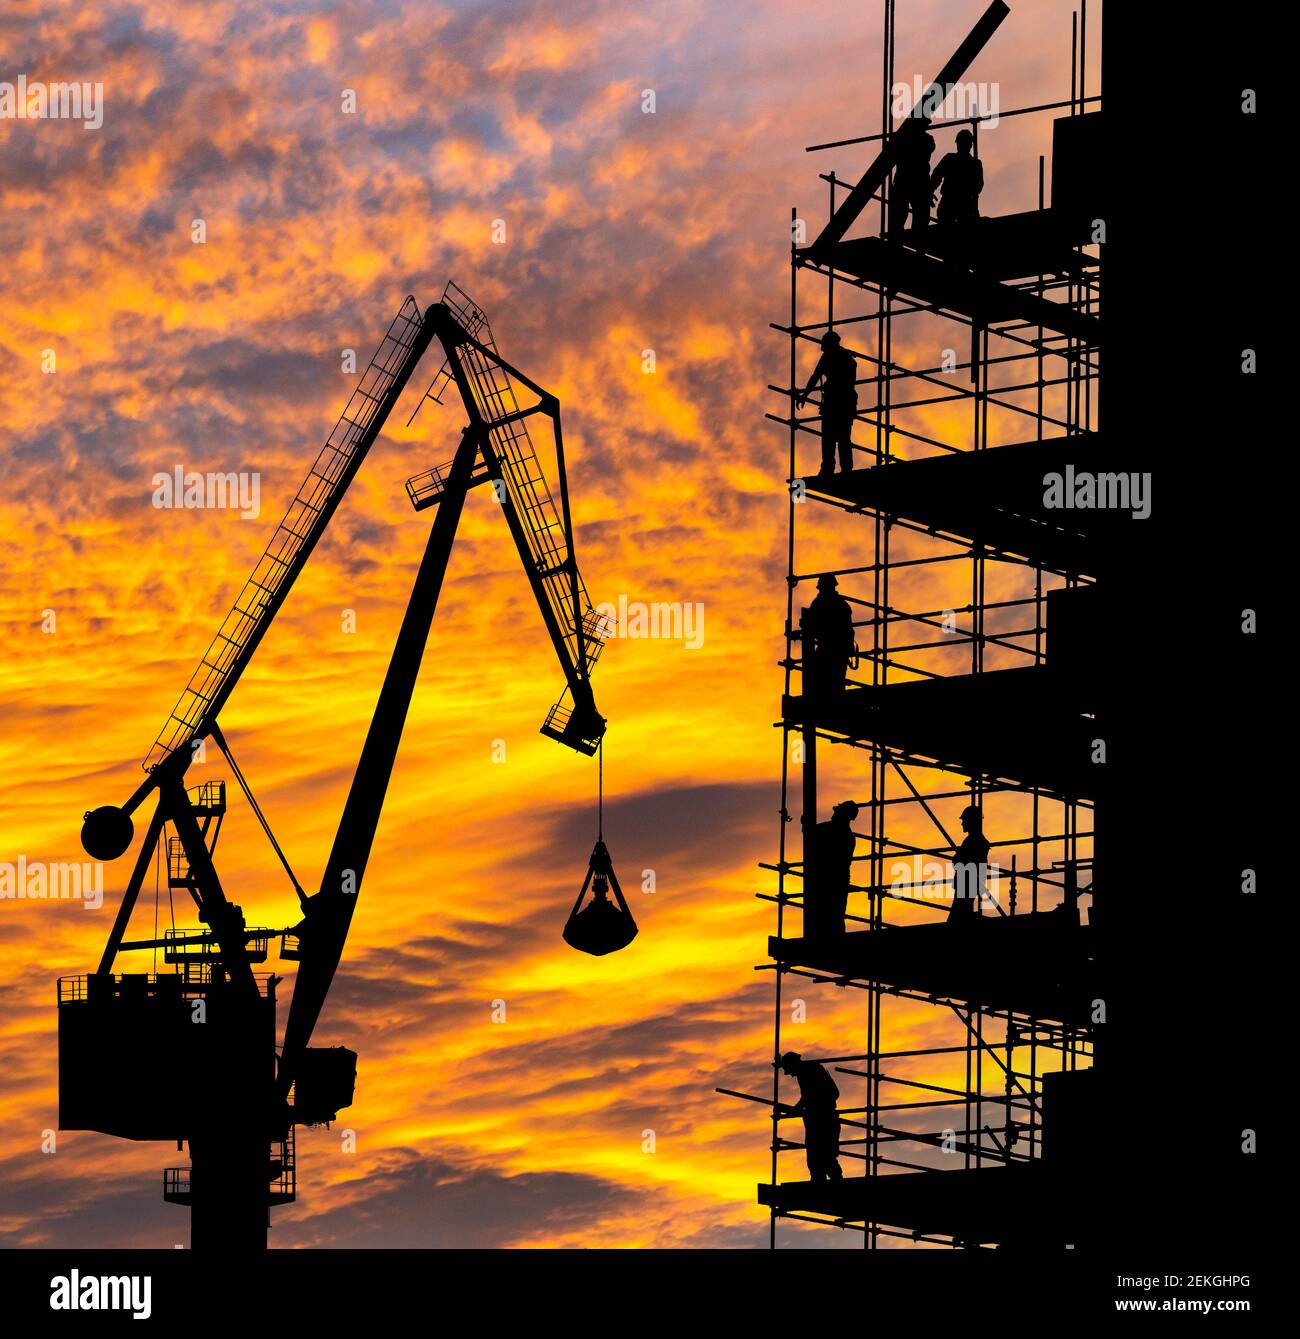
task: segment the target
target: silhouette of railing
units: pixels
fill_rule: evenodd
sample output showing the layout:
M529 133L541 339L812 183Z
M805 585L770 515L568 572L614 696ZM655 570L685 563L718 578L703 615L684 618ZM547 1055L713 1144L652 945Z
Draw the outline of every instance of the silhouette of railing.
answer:
M286 1127L285 1137L270 1142L267 1166L268 1181L267 1194L267 1205L287 1204L296 1198L296 1170L295 1129L292 1123ZM191 1167L170 1167L163 1170L163 1198L167 1203L189 1204L192 1199Z
M283 1138L272 1142L269 1172L268 1201L273 1204L286 1203L296 1199L296 1149L295 1126L290 1121Z
M173 973L86 974L59 978L57 984L57 998L59 1006L72 1003L92 1003L119 999L146 1001L159 998L161 985L164 999L205 997L212 988L211 962L202 960L185 962L180 971ZM256 972L251 974L261 994L268 995L273 981L278 979L274 973Z
M451 461L409 478L405 487L414 509L423 510L441 500L452 468ZM485 481L488 477L486 464L480 456L476 461L470 479L471 486Z

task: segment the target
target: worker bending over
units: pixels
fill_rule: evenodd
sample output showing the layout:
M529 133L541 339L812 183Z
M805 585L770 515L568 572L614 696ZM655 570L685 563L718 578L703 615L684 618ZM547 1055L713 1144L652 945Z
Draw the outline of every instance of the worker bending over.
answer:
M779 1062L783 1073L796 1079L800 1092L800 1099L794 1106L785 1108L785 1114L802 1116L804 1122L806 1159L811 1181L841 1181L842 1173L839 1163L840 1120L836 1108L839 1090L826 1068L818 1062L803 1060L800 1054L792 1051L782 1055Z

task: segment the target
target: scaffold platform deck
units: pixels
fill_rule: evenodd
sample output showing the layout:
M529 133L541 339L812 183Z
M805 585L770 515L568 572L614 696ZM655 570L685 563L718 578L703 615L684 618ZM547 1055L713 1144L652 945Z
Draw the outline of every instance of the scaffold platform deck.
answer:
M893 236L855 238L803 252L809 261L945 311L961 314L980 327L1016 323L1058 333L1089 346L1100 346L1102 339L1102 321L1065 303L1052 301L1025 288L1014 287L973 270L960 260L944 259L921 252Z
M1041 1250L1068 1247L1071 1190L1059 1173L1036 1162L1007 1165L849 1177L833 1182L792 1182L758 1185L758 1202L784 1214L814 1214L843 1223L878 1223L930 1238L946 1238L965 1245L1016 1245Z
M769 937L769 956L784 967L797 967L835 979L878 982L935 1001L967 1002L985 1010L1008 1012L1072 1024L1085 1024L1093 994L1089 926L1081 924L1078 910L1063 905L1047 912L973 916L966 925L943 922L854 931L832 938Z
M867 741L886 745L955 772L1035 787L1072 799L1095 797L1102 769L1092 761L1096 723L1062 701L1062 688L1073 681L1054 674L1048 667L1038 665L975 674L922 679L876 687L850 687L830 697L783 696L782 716L789 725L812 726L852 741Z
M1053 474L1065 482L1079 478L1130 474L1144 467L1133 448L1121 454L1096 432L970 451L947 452L831 475L806 477L803 482L807 495L840 503L853 510L891 515L985 548L992 555L1012 555L1068 576L1095 576L1109 553L1118 550L1121 532L1143 522L1132 511L1111 507L1060 507L1047 504L1049 480Z
M967 226L929 224L925 229L905 228L892 234L892 239L923 254L962 265L996 281L1047 275L1076 275L1098 262L1081 249L1092 240L1085 219L1048 208L977 219ZM856 245L856 241L875 242L880 238L870 237L841 244Z

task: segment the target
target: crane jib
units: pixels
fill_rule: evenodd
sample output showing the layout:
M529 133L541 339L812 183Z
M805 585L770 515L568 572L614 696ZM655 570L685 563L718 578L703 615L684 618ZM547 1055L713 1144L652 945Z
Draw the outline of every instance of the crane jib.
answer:
M180 747L207 734L360 467L433 335L413 297L408 296L362 375L343 412L263 554L186 687L142 766L152 772Z

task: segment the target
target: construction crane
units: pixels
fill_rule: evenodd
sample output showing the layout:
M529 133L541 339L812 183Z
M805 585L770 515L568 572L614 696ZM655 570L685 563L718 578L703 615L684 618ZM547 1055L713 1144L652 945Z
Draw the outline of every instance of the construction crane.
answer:
M191 1166L164 1172L164 1199L191 1206L191 1246L202 1249L264 1249L271 1206L295 1199L295 1126L326 1124L353 1100L357 1056L346 1047L311 1048L310 1041L343 952L465 499L471 487L492 484L564 674L565 689L540 731L588 757L599 750L606 723L595 707L590 677L609 629L588 599L576 562L558 400L499 356L484 312L450 282L441 300L421 314L413 297L407 297L265 551L143 762L146 777L123 806L103 806L84 815L82 846L97 861L119 859L134 841L133 813L152 798L154 808L97 971L58 982L60 1128L93 1130L135 1140L188 1141ZM435 340L444 363L416 409L455 386L468 419L452 461L408 480L407 493L416 511L437 510L320 885L314 895L304 893L219 728L219 715L425 353ZM303 919L285 931L249 927L218 877L213 855L227 803L224 780L186 787L186 771L207 738L219 747L295 888ZM167 886L189 892L203 928L134 941L123 939L139 894L167 826ZM298 969L278 1062L275 1043L277 975L253 969L267 960L272 941ZM536 415L552 424L558 472L558 502L549 490L527 428ZM114 974L119 952L160 949L173 972ZM624 922L608 944L620 948L637 930L620 892L619 909L602 911Z

